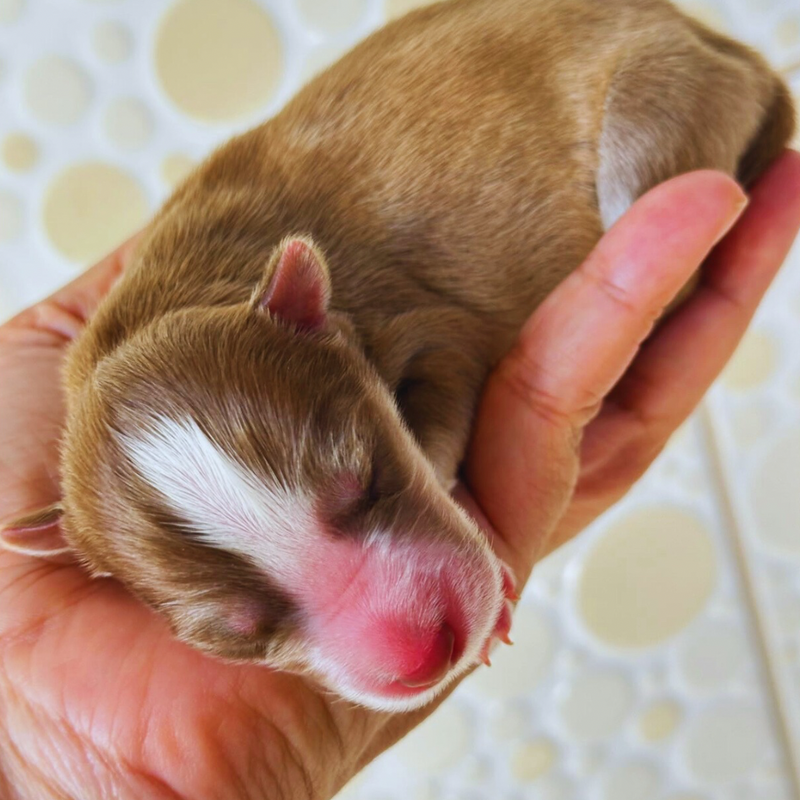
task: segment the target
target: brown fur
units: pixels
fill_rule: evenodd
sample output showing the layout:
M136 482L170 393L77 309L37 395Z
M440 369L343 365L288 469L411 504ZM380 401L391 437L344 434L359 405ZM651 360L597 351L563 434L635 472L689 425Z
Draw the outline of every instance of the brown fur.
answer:
M461 459L481 384L537 304L588 254L603 232L598 197L618 182L637 196L672 175L698 168L720 168L749 183L776 157L792 135L794 118L787 90L758 55L688 19L662 0L454 0L418 11L373 35L298 94L276 118L220 148L179 188L150 226L124 278L112 292L70 354L68 369L69 423L62 454L67 538L95 571L113 573L170 617L182 638L223 655L244 658L267 656L290 663L293 602L243 560L193 541L126 461L118 437L147 426L153 413L189 413L220 446L257 472L304 486L323 487L339 461L347 461L365 480L378 451L382 480L395 485L370 513L407 518L406 529L416 530L415 518L453 513L417 465L415 448L396 418L392 397L443 484L450 482ZM332 287L332 309L326 330L306 337L254 313L250 300L279 241L293 233L311 236L327 259ZM259 599L265 615L257 638L237 638L214 616L218 602L243 595Z

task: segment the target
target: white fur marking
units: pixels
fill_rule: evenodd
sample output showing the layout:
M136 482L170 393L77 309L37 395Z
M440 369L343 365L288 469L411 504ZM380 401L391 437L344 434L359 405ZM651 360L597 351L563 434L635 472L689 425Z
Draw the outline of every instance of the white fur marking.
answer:
M293 580L298 580L297 567L308 547L308 532L317 529L310 509L302 497L275 486L269 486L218 448L190 417L177 422L161 416L147 434L137 437L124 437L123 446L144 479L163 495L169 507L209 544L246 557L290 588Z

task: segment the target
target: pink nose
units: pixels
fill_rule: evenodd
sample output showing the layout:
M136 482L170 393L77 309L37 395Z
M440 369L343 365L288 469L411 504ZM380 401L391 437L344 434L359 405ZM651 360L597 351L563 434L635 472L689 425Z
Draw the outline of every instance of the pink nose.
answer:
M431 686L439 682L448 672L452 666L455 642L455 633L452 627L445 621L422 655L421 662L410 672L400 676L397 681L408 688L423 688Z

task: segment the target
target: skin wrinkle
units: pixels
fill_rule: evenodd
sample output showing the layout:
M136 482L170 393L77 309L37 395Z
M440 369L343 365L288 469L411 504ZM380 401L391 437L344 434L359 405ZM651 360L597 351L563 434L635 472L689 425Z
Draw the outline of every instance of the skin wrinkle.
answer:
M141 761L146 762L146 752L151 747L151 743L154 739L154 726L158 719L155 715L147 714L141 721L141 730L133 740L139 744L138 754ZM148 688L153 685L153 678L157 665L154 660L150 659L146 663L145 667L147 671L142 681L139 685L144 687L140 701L142 707L158 707L158 703L148 696ZM113 719L120 718L120 724L123 730L127 721L126 714L117 711L112 714ZM121 695L116 702L116 708L124 707L127 696ZM110 738L113 742L115 738L116 726L112 720L110 727ZM141 658L136 657L141 671ZM128 658L135 658L133 649ZM126 671L123 663L121 673Z
M41 302L49 307L49 312L40 312L37 305L24 310L7 322L0 334L0 343L23 344L30 347L40 347L48 350L63 351L64 344L70 342L71 338L50 326L47 322L48 314L65 314L71 318L76 319L67 312L62 311L54 297ZM85 326L86 320L77 319L77 323L82 330Z
M131 795L132 800L136 800L141 797L146 797L153 800L194 800L196 799L175 791L165 780L150 773L146 770L128 765L123 761L122 763L130 773L145 783L149 790L155 789L160 792L157 796L150 791L144 796L136 786L136 793Z
M184 800L199 800L210 795L199 794L195 791L187 792L180 791L162 776L142 766L148 762L147 751L153 747L160 747L160 732L151 726L156 722L153 715L148 715L142 732L136 738L140 744L137 759L122 757L119 762L124 765L126 770L142 776L148 781L160 787L169 792L169 797ZM232 766L226 771L234 776L226 781L227 789L232 789L232 780L236 778L236 773ZM219 770L216 764L212 766L204 762L204 769L213 769L215 773ZM246 797L242 783L237 780L242 797ZM255 773L245 772L248 780L252 779ZM215 737L222 741L222 736ZM220 724L225 724L222 719Z
M614 388L609 396L609 400L617 410L635 418L639 424L641 433L647 432L647 436L656 439L660 439L664 430L668 427L669 420L661 409L649 407L642 407L635 402L636 393L636 386L644 387L649 391L655 391L659 388L647 374L637 368L637 363L635 360L624 376L624 382L619 384ZM657 429L652 429L655 424Z
M99 754L103 763L107 765L110 769L111 765L116 764L116 759L107 756L104 749L96 750ZM69 711L64 720L64 729L70 732L77 730L74 724L70 723L69 718ZM91 739L84 736L78 736L77 732L75 734L79 739L82 748L88 745ZM68 709L69 705L69 698L63 697L61 703L63 707ZM167 796L172 797L177 796L174 792ZM88 727L89 730L93 729L91 724ZM138 797L141 796L137 794L132 797ZM125 774L122 771L120 775ZM82 599L86 598L85 594ZM4 636L4 644L6 644Z
M9 647L21 639L36 642L42 637L45 628L53 622L73 611L75 607L93 595L101 592L102 588L95 583L89 583L74 589L81 595L72 601L68 600L59 603L58 609L49 613L45 616L31 620L27 626L22 627L18 630L6 631L0 640L0 655L6 647ZM24 587L23 591L31 591L39 581L43 581L51 578L55 571L62 570L71 572L74 568L70 566L55 566L43 562L39 567L26 570L19 576L3 587L3 592L0 596L30 577L32 581Z
M7 746L10 751L16 758L17 763L24 763L24 769L23 774L27 775L25 785L20 787L25 793L24 800L29 796L36 796L29 793L33 786L31 779L37 782L39 790L47 791L47 797L56 800L74 800L59 789L54 784L50 783L39 767L31 762L29 758L23 762L22 756L15 743L10 738L7 742ZM45 796L42 792L41 796Z
M290 765L294 767L294 771L299 778L308 800L313 800L319 793L314 787L315 782L306 767L300 750L296 749L284 735L281 739L285 746L286 757L278 759L281 767L281 774L280 778L276 775L276 786L287 796L292 787L297 785L292 779ZM298 797L298 800L305 799Z
M285 747L294 765L300 780L308 794L309 799L317 796L324 788L320 779L315 780L303 761L302 754L305 749L302 741L294 742L278 727L271 724L271 728ZM316 702L317 708L323 710L322 723L318 722L318 715L307 715L304 723L315 722L315 727L325 727L326 722L330 724L330 729L334 734L335 758L321 760L320 763L341 765L345 751L344 739L341 735L337 726L333 723L332 712L329 706L320 695ZM331 741L318 735L313 735L304 728L300 728L304 737L313 742ZM292 785L291 775L284 770L287 787ZM329 775L324 775L325 780L329 781Z
M751 313L748 307L747 299L738 295L734 287L730 287L720 281L711 282L711 279L704 279L698 288L698 292L706 293L721 303L726 303L732 307L732 311L736 314L743 317L749 317Z
M577 494L584 492L591 494L601 493L606 501L612 495L618 501L630 490L626 489L621 492L615 492L616 484L610 481L606 477L609 471L613 470L618 474L625 476L631 482L637 481L649 468L652 462L646 460L645 452L638 445L634 445L629 448L622 448L613 463L600 465L594 471L588 471L583 475L575 490ZM663 449L663 444L657 448L659 452Z
M145 797L149 800L197 800L192 796L179 792L161 777L121 756L116 755L112 756L103 749L96 747L90 742L85 742L85 752L96 757L89 759L99 786L108 788L118 797L122 796L117 787L120 783L129 787L127 796L134 800ZM147 794L143 794L139 781L148 788ZM103 788L103 797L108 796L108 790Z
M74 781L78 783L78 791L82 792L87 782L87 772L91 775L98 790L104 792L103 785L108 782L107 759L98 751L91 740L81 736L71 728L67 727L65 732L72 740L70 748L72 752L79 753L81 758L85 760L86 768L74 776ZM62 756L58 741L63 736L64 724L59 721L58 730L52 736L54 740L49 750L58 752L60 756L58 767L53 771L60 775L64 771L63 767L74 761L66 752ZM115 789L114 793L119 794Z
M22 625L17 629L5 630L0 641L0 655L8 648L20 641L34 642L40 638L41 632L50 620L50 614L45 617L41 617ZM42 569L24 571L3 588L3 595L9 590L22 583L35 572L41 573L39 576L33 575L34 580L25 586L26 590L36 585L39 580L43 580L50 575L49 565L44 565Z
M53 486L58 486L58 466L47 464L44 474L37 474L33 476L21 477L17 484L9 484L11 489L15 488L24 495L42 494L42 489L46 492L52 491ZM39 433L35 437L37 443L44 446L37 449L32 446L30 452L39 452L52 446L51 440L43 439ZM13 475L14 469L11 463L0 458L0 469L7 470ZM4 520L0 520L1 525Z
M163 741L163 728L154 727L160 722L155 714L146 714L142 720L142 728L133 738L134 742L138 742L140 747L136 754L137 758L115 756L110 759L104 756L110 772L117 771L123 776L130 773L140 776L151 786L160 787L164 792L164 797L179 800L198 800L206 795L199 795L194 792L182 792L164 778L141 765L148 763L148 750L154 747L161 747L158 743ZM127 710L125 706L130 704L129 688L121 686L118 704L122 711L111 714L115 718L119 718L123 728L127 723ZM110 726L109 742L117 741L116 725L112 722ZM151 683L149 676L136 676L141 681L146 693ZM140 700L143 708L155 705L153 700ZM156 665L152 660L148 662L152 671ZM170 729L171 738L174 742L178 741ZM94 724L90 721L89 730L94 729ZM99 750L101 757L105 752L105 748ZM137 798L142 795L137 792L133 797ZM137 648L133 646L130 651L134 652ZM216 772L218 765L213 765ZM126 672L124 667L121 672ZM206 763L205 768L210 768Z
M7 775L11 773L8 767L7 762L2 760L2 739L0 739L0 797L3 800L20 800L20 796L16 792L8 781Z
M112 761L104 753L101 748L95 746L87 741L87 745L82 748L81 752L88 762L90 771L96 776L98 785L102 786L108 779L103 777L113 772L112 768ZM119 789L114 789L113 794L119 797L120 793ZM126 782L122 773L118 773L117 777L122 779Z
M7 742L10 749L17 757L17 762L20 767L25 767L20 771L24 774L33 771L35 777L49 792L49 797L79 800L78 795L69 795L62 791L52 782L56 779L48 776L43 769L29 757L24 759L13 738L9 735ZM23 715L33 710L37 706L27 698L13 691L13 686L8 685L8 691L3 694L12 696ZM81 755L85 753L88 743L78 740L75 752ZM62 725L57 725L59 736L73 735L73 731ZM43 738L50 738L51 725L46 730L43 737L41 733L37 738L37 743L41 744ZM47 760L52 764L53 754L51 751ZM59 769L58 774L59 778L63 778L64 771ZM28 713L27 716L35 717L35 714ZM0 689L5 683L0 681ZM3 718L8 719L8 713ZM60 748L56 747L55 752ZM7 701L6 706L10 706Z
M4 735L4 727L0 727L0 800L23 800L18 793L12 784L12 773L10 760L8 757L8 751L11 746L8 735ZM0 680L0 719L4 720L8 719L8 711L7 704L4 700L5 694L2 689L2 680Z
M40 423L33 434L33 439L27 448L30 452L38 454L51 447L53 442L52 438L43 436L42 428L49 425L53 422L46 417L42 417ZM9 459L0 456L0 464L11 472L15 472L14 462ZM19 463L20 459L18 458L14 460ZM47 469L51 469L49 464ZM6 451L6 448L1 449Z
M318 697L316 703L319 720L316 727L321 728L333 736L333 742L335 751L336 763L339 763L346 758L346 748L345 739L335 719L330 705L324 701L322 697Z
M239 797L257 799L273 796L266 790L283 792L285 787L295 787L297 779L304 786L309 798L316 796L314 783L307 771L300 754L302 750L292 744L283 731L270 721L254 715L248 727L249 733L245 738L249 740L262 742L269 741L276 743L275 754L268 762L247 750L249 757L243 768L235 769L240 758L237 750L238 742L232 740L224 735L224 718L216 728L212 739L221 743L231 740L231 745L222 745L226 751L232 747L235 751L225 759L239 787ZM286 793L278 796L294 799L295 795ZM228 796L214 793L213 797L219 797L223 800ZM231 788L230 782L226 780L226 791Z
M85 326L85 320L79 317L62 303L55 298L36 305L32 327L46 332L67 342L73 341Z
M63 350L63 337L57 337L51 332L44 331L29 326L30 310L26 310L0 328L0 344L4 344L34 348L41 348L50 352Z
M260 784L254 784L254 776L260 775L263 771L263 764L257 762L250 758L245 769L240 771L241 777L237 776L236 770L232 768L239 794L245 797L249 794L257 796L257 792L260 792ZM228 738L226 734L227 714L223 714L213 727L213 739L220 742L225 742ZM254 719L248 729L247 738L256 738L263 739ZM272 782L274 786L274 775ZM245 785L245 781L250 785Z
M675 421L675 410L669 403L659 402L641 402L641 397L656 398L662 393L659 383L659 374L644 366L642 361L635 360L617 386L611 392L608 399L619 408L636 417L647 431L647 436L654 439L662 436L663 432L671 429ZM695 299L706 303L717 300L723 305L731 305L734 309L740 325L746 325L750 315L739 304L732 300L727 300L712 289L703 286L697 292ZM687 417L692 408L687 408L681 416L681 421ZM645 342L642 349L647 352L649 342Z
M295 745L290 742L281 728L261 715L253 714L249 726L250 734L243 737L238 733L236 740L220 735L220 729L228 715L223 712L219 715L222 722L214 725L214 730L207 732L204 738L209 744L200 751L226 751L233 746L234 752L224 758L227 769L234 777L239 774L247 778L247 785L241 784L242 797L259 798L263 795L253 793L256 788L251 784L257 777L263 786L273 789L284 783L288 786L293 786L294 773L307 789L309 797L316 796L314 784L307 775L300 754L309 747L302 741ZM268 764L262 758L254 762L255 752L247 748L248 755L252 752L250 768L235 770L239 757L238 748L242 738L247 741L270 742L276 743L280 757L271 758ZM161 749L158 744L163 734L163 729L151 727L158 721L151 714L148 719L149 723L135 738L142 743L141 760L147 760L147 750L155 746ZM212 770L216 775L219 771L219 765L212 765L203 760L205 771ZM198 794L194 790L187 796L192 797L216 797L217 795ZM290 729L303 730L302 726L286 725ZM145 706L154 706L154 700L147 700ZM233 706L237 692L233 691L231 702ZM189 781L197 781L199 776L193 775ZM309 737L314 741L323 741L318 737ZM291 764L297 765L294 771L289 768ZM226 781L228 789L234 788ZM277 771L272 762L277 762ZM232 742L227 746L226 741Z
M646 412L637 406L624 403L620 397L609 396L598 418L605 426L602 435L591 436L585 435L581 443L581 453L585 471L589 471L605 463L604 459L606 455L605 441L612 440L612 427L625 431L625 442L620 442L617 434L617 447L623 446L630 442L635 442L644 437L650 438L650 433L645 420ZM662 441L662 437L653 435L653 441ZM593 453L586 453L590 448Z
M556 397L545 390L539 383L543 369L541 363L530 359L530 355L521 349L515 349L495 373L496 379L518 399L520 403L545 419L561 427L575 428L575 417L581 415L566 411Z
M587 277L600 291L603 296L611 301L613 305L627 316L637 319L641 318L641 309L636 307L636 298L629 289L609 275L611 271L607 265L599 265L596 269L584 273ZM654 301L648 309L648 315L653 317L654 323L663 313L665 305ZM646 333L642 338L646 338Z

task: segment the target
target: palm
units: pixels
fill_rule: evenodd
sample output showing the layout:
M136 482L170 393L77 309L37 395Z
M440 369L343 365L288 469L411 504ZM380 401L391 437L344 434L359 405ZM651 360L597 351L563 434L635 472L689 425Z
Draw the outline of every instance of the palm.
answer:
M259 777L258 770L267 770L286 754L288 737L275 720L291 721L293 734L304 730L298 722L318 716L320 699L299 679L257 668L226 665L202 656L172 639L163 622L111 581L88 582L75 568L25 564L22 559L4 556L5 606L15 608L13 628L4 630L2 653L6 667L6 679L21 692L13 697L10 720L34 707L37 715L27 727L48 744L47 759L57 753L79 769L73 791L81 797L96 758L109 765L129 783L130 797L151 797L161 782L187 797L212 797L247 775L253 789L268 783L269 775Z
M626 491L698 400L729 356L800 226L800 156L788 154L764 179L744 220L711 259L705 287L645 345L621 381L652 321L707 253L736 204L731 182L708 172L670 182L639 202L603 242L595 255L541 307L522 331L520 342L488 382L465 471L472 494L460 486L458 497L483 524L496 549L524 581L537 557L569 538ZM90 580L72 564L47 563L0 550L0 745L0 796L4 772L29 789L25 796L242 798L272 796L328 798L356 769L406 732L429 711L395 717L365 711L337 701L302 679L259 667L222 664L173 640L165 623L111 580ZM65 346L90 314L125 258L122 250L54 297L0 329L0 519L50 504L58 497L57 444L65 411L57 388ZM618 294L608 292L615 263L642 262L627 290L631 303L620 309ZM613 311L611 326L602 314L574 315L574 308Z

